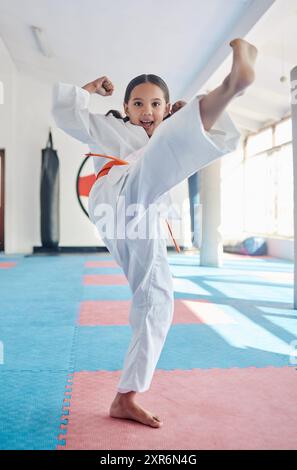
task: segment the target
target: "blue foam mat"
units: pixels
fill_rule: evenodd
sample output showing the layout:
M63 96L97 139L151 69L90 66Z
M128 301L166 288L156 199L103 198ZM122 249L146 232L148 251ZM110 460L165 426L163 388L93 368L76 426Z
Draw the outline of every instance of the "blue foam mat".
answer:
M23 369L30 370L38 370L49 369L53 370L66 369L68 367L75 326L60 326L47 326L37 327L35 326L17 327L6 326L1 328L0 338L4 348L4 364L1 364L0 371L7 370L19 370Z
M55 450L57 443L57 437L59 433L60 421L67 371L61 371L57 372L49 371L40 371L36 372L30 371L0 372L0 380L1 384L0 391L0 450Z
M260 341L249 341L248 332L244 332L238 325L221 325L215 329L203 324L174 324L170 329L162 352L157 367L164 370L201 368L205 369L212 368L246 367L285 366L289 365L289 358L287 354L282 354L282 351L289 351L284 342L272 334L267 336L267 347L271 350L262 350ZM122 368L124 356L127 350L131 335L130 326L106 326L86 327L79 327L75 364L75 371L93 370L117 370ZM239 337L236 344L230 342L234 337Z
M5 300L1 299L0 318L0 323L1 327L10 326L26 328L29 326L73 326L78 315L80 307L80 301L66 300L61 300L54 298L44 298L43 300L29 299L25 301L17 299L11 300Z
M88 275L93 274L97 275L116 274L123 274L123 270L119 267L93 267L86 267L84 273L84 274Z
M122 274L121 268L90 268L85 266L86 261L103 261L112 259L109 254L39 256L25 257L21 255L6 256L0 255L0 261L15 261L17 266L0 270L0 339L4 354L4 364L0 363L0 449L56 449L67 376L69 372L85 370L121 370L131 336L130 326L78 326L76 322L81 302L85 300L130 300L132 296L128 285L95 286L83 284L83 276L89 274ZM178 299L204 299L218 304L224 313L235 321L231 324L175 324L171 327L157 367L164 370L197 368L262 367L270 366L281 367L289 365L289 344L296 339L297 312L292 309L293 285L288 282L279 283L251 275L248 271L292 273L293 263L269 258L257 258L227 259L222 268L199 267L199 256L169 255L172 274L178 279L174 296Z

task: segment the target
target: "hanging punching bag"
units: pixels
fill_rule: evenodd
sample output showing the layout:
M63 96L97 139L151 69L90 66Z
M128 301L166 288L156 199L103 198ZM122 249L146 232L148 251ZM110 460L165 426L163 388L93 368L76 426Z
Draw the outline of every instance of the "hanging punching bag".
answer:
M53 145L51 132L50 132L46 148L42 149L41 185L40 190L40 202L41 224L41 238L42 246L46 248L57 249L59 242L59 162L56 150L53 149Z

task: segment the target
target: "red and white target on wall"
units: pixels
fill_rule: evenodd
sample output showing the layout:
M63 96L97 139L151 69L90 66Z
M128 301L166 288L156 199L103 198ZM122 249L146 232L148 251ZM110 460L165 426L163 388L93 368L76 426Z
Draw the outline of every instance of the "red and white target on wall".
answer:
M78 201L81 208L87 217L89 217L87 207L88 209L88 197L92 187L95 182L96 178L94 171L93 161L92 157L86 156L79 168L77 175L76 182L76 192Z
M92 153L88 153L82 163L78 171L76 183L76 191L79 204L85 214L89 217L87 209L87 199L92 187L96 180L96 176L94 173L93 160L89 158L94 156L111 160L111 161L104 165L97 176L103 176L109 172L110 168L114 165L127 165L128 162L117 157L107 155L103 154Z

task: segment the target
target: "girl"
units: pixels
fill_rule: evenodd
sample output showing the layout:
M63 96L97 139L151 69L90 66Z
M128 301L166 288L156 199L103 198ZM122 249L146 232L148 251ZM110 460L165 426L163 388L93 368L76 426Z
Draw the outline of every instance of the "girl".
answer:
M177 184L217 158L235 149L239 138L239 133L224 110L231 100L242 93L254 81L254 65L257 49L242 39L234 39L230 44L233 49L233 61L231 71L220 86L207 95L197 96L187 104L177 105L178 112L171 114L168 87L162 79L154 75L141 75L130 82L125 93L124 104L125 118L113 110L106 115L88 113L90 94L96 93L102 96L111 96L114 90L112 82L104 76L82 87L59 83L55 86L53 112L58 127L79 140L88 144L91 152L118 157L129 163L115 166L100 172L109 159L94 157L95 173L99 175L89 195L89 214L107 247L126 275L133 295L129 319L132 330L132 337L126 356L117 392L109 411L110 417L131 419L155 428L163 424L159 417L144 409L135 402L136 393L148 390L172 320L174 303L172 278L167 260L166 240L161 237L160 204L166 201L166 193ZM150 235L147 234L147 217L149 213ZM107 215L102 224L102 214ZM103 229L109 226L108 233ZM135 204L138 212L135 216Z

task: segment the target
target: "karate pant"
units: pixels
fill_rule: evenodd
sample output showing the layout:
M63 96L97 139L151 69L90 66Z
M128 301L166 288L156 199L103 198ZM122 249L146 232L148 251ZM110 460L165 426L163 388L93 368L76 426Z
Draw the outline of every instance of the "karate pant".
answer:
M173 318L174 303L172 278L167 258L166 239L161 237L161 221L158 207L167 191L217 158L235 149L240 135L226 113L221 116L212 130L213 134L205 132L200 118L199 101L200 96L196 96L190 103L159 125L147 145L138 150L128 157L129 165L113 167L107 175L99 179L94 185L89 196L89 215L110 252L124 271L132 292L132 303L129 315L129 322L132 329L132 336L125 359L122 373L118 386L118 392L125 393L129 391L144 392L148 390L169 329ZM115 216L110 215L110 221L116 221L122 236L114 231L111 236L102 231L100 223L102 212L102 204L112 208ZM123 226L140 227L149 221L150 237L142 239L123 237ZM136 204L143 209L142 218L124 217L124 212L132 204Z

